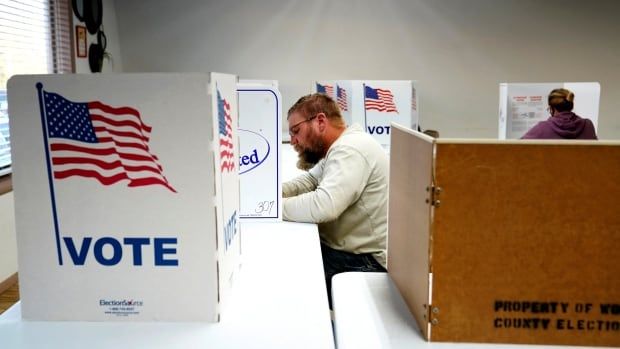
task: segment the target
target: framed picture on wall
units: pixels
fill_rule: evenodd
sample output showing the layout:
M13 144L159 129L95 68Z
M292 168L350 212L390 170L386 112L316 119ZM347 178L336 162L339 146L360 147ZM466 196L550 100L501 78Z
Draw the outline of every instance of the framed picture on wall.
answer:
M76 28L76 37L77 57L82 58L88 57L87 56L87 40L86 27L77 25L79 26L74 27Z

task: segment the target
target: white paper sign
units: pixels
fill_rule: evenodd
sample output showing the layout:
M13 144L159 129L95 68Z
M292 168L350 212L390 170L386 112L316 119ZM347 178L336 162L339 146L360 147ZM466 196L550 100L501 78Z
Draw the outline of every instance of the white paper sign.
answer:
M122 321L218 321L222 303L228 298L230 281L239 263L239 254L237 146L234 141L237 122L235 76L218 74L209 75L185 74L120 74L116 75L49 75L12 77L8 86L14 172L13 181L15 202L22 316L31 320Z
M239 84L237 88L239 100L239 123L240 153L239 158L240 166L241 206L240 217L245 219L268 220L281 220L281 142L280 138L282 113L281 96L277 88L271 86Z

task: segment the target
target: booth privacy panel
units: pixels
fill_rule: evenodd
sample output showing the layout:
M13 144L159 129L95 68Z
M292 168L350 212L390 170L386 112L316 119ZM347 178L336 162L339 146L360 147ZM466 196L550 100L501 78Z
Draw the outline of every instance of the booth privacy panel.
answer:
M392 279L402 293L407 305L419 324L425 336L428 336L428 326L422 324L427 323L426 319L429 290L429 253L430 205L427 201L430 197L432 170L433 143L431 138L392 123L390 174L389 207L388 223L390 231L388 235L388 270ZM415 133L420 136L411 136Z
M620 331L611 329L620 317L608 314L608 304L620 304L620 216L618 212L620 201L620 146L571 143L449 143L436 143L435 177L441 203L434 211L432 307L438 309L431 339L437 341L500 342L541 344L620 345Z

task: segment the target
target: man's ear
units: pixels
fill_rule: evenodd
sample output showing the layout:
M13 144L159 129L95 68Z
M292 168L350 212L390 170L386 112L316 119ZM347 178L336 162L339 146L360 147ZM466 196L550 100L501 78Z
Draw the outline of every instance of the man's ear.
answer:
M320 131L324 131L327 126L327 124L329 121L324 113L323 114L322 112L317 114L317 120L319 128Z

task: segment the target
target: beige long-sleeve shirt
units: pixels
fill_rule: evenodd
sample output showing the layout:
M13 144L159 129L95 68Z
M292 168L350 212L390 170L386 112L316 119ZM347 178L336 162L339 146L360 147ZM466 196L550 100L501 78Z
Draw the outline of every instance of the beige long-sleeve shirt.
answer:
M283 216L285 220L301 222L318 223L321 241L334 249L355 253L371 253L379 263L386 267L387 205L388 183L388 160L385 151L372 137L364 132L359 125L352 125L331 145L324 159L309 171L288 182L283 183Z

